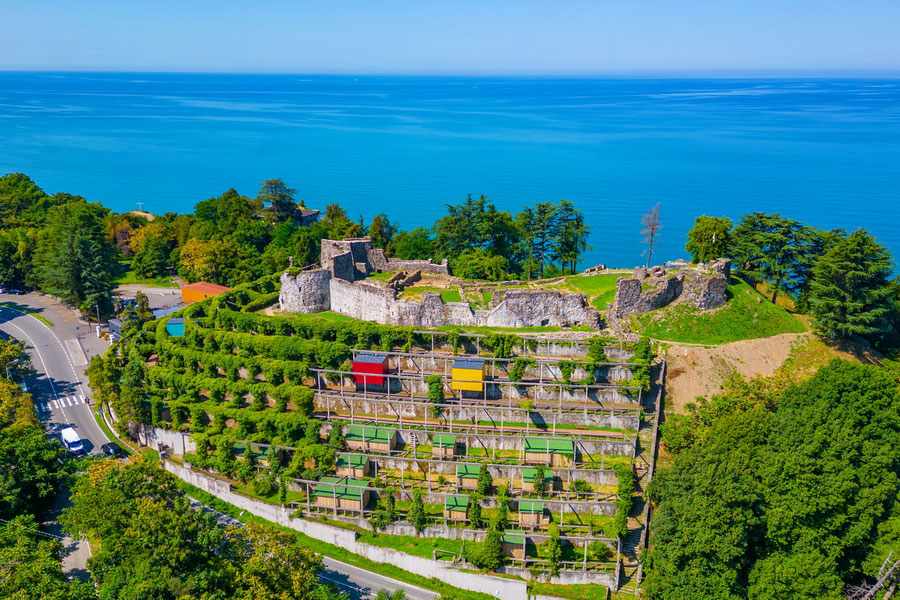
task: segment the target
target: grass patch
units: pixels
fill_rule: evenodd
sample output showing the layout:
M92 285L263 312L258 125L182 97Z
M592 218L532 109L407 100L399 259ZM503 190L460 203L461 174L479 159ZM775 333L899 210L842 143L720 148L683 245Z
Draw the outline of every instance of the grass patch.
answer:
M570 287L587 295L592 306L601 311L605 311L606 305L614 300L617 279L629 275L626 273L609 273L589 276L572 276L567 278L566 282Z
M458 288L452 288L450 289L445 289L441 290L441 297L444 302L461 302L462 298L459 292Z
M745 283L739 281L728 286L728 302L722 307L708 312L683 304L668 307L632 317L632 323L638 332L651 338L665 341L714 345L742 340L768 337L782 333L798 333L807 331L807 327L796 317L781 307L774 305Z
M541 582L533 581L528 583L528 588L531 593L535 595L542 595L575 600L607 600L607 588L598 584L568 585L560 585Z
M345 549L313 538L289 528L278 525L239 509L202 490L179 479L177 481L180 488L192 497L231 517L244 522L253 522L272 527L295 536L301 546L311 551L381 575L434 591L447 597L459 600L491 600L492 596L454 587L434 578L427 578L409 572L392 565L375 562L355 554Z
M426 558L431 559L433 550L443 550L453 552L458 555L461 551L462 541L439 538L421 538L409 536L380 534L369 532L358 535L359 541L386 548L394 549L403 552ZM442 513L444 507L440 506L438 510Z
M46 325L52 327L54 324L48 319L37 312L25 306L12 302L2 302L1 304L7 307L27 314L34 317Z
M117 286L128 285L143 285L151 287L178 287L176 283L169 277L160 277L147 279L138 277L133 269L129 269L113 279L113 283Z

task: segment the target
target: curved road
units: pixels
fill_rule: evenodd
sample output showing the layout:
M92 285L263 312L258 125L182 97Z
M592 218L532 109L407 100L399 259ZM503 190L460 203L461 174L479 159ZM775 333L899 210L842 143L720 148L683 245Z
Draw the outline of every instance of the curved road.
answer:
M109 441L95 421L90 404L90 390L84 373L90 356L101 354L108 345L96 337L91 326L79 320L71 309L46 296L34 294L23 296L0 294L0 302L12 302L39 313L53 323L52 328L27 313L0 305L0 335L23 341L37 373L25 381L34 402L36 411L51 437L59 439L59 430L66 426L73 426L84 441L86 451L94 456L100 454L100 446ZM349 565L324 556L321 578L334 584L352 600L374 598L380 589L394 590L402 588L410 600L434 600L439 594ZM76 542L64 536L63 542L69 551L63 560L64 572L86 580L90 577L84 567L91 551L87 542ZM61 495L44 528L55 535L64 535L55 522L56 514L67 502L67 497Z

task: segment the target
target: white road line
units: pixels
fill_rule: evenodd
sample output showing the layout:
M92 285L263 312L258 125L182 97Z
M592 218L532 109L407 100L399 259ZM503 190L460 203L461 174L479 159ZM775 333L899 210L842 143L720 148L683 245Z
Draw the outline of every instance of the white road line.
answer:
M72 402L71 398L64 398L64 401L66 401L68 406L72 407Z
M85 403L86 405L87 401L85 397L84 394L81 394L81 400L84 405Z
M53 406L55 409L59 409L60 407L57 399L52 401Z

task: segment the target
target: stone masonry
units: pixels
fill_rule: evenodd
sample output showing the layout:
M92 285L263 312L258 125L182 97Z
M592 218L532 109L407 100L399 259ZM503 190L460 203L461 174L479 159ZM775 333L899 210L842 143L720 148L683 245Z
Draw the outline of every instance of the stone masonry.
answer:
M700 309L707 310L723 306L727 299L726 292L731 263L726 259L719 259L710 263L668 272L663 266L657 266L650 269L636 268L633 276L619 278L616 283L615 301L607 306L607 320L612 323L617 322L620 318L661 308L675 302L688 303Z
M428 261L407 261L385 257L381 249L373 249L368 238L344 240L322 240L322 268L303 271L293 274L286 272L281 276L280 309L291 312L312 313L330 310L359 319L400 326L435 327L446 325L503 327L570 326L587 326L598 330L602 324L601 314L587 303L586 295L564 293L557 290L505 290L496 294L490 310L475 310L466 302L444 302L439 293L425 292L421 302L399 299L395 288L381 286L362 280L373 271L394 270L408 272L449 274L446 260L439 264Z

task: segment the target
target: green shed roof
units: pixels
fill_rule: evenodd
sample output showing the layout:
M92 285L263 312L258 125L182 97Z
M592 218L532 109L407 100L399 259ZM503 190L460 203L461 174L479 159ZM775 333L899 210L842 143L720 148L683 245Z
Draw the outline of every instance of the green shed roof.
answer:
M523 482L534 482L536 478L537 473L537 469L533 468L526 468L522 470ZM544 475L544 481L552 481L554 476L551 470L545 468Z
M367 484L365 481L335 477L323 477L313 491L313 495L317 497L336 497L340 499L357 500L361 500L365 490L363 489Z
M479 474L480 470L480 465L476 464L466 463L457 464L456 472L458 477L469 478L477 478Z
M445 497L444 508L448 510L457 511L466 511L469 503L469 496L459 495L461 496L449 496Z
M525 438L524 443L526 452L539 452L560 454L567 455L574 455L574 444L572 440L561 438L541 437L539 438Z
M442 434L434 434L432 441L434 446L442 448L448 448L455 447L456 443L457 436L452 434Z
M366 441L378 443L388 443L393 439L396 434L396 430L391 428L383 428L364 426L350 426L345 435L345 440L360 441Z
M364 468L368 461L367 457L359 455L342 455L337 458L336 465L339 467L360 468Z
M524 544L526 539L525 536L526 532L519 530L512 530L504 532L501 539L503 543L517 544L520 545Z
M544 509L544 505L543 502L537 501L527 501L523 500L518 502L518 511L521 513L542 513Z

